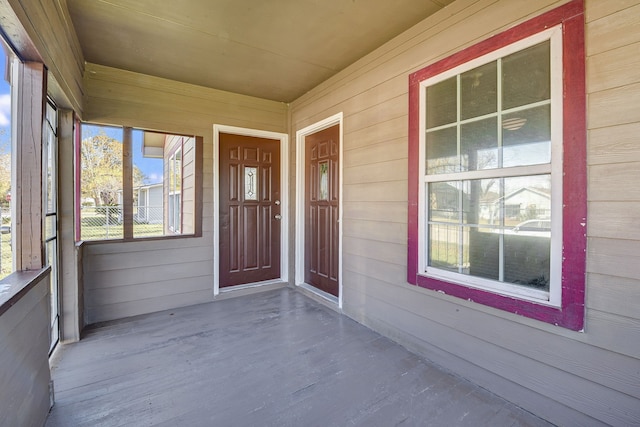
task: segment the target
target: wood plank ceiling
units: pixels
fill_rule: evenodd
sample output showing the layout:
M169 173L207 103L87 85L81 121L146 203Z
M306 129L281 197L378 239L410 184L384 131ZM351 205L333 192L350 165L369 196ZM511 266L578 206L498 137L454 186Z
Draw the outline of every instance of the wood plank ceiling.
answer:
M190 0L176 1L137 0L66 0L86 61L98 64L189 83L289 103L392 38L455 0Z

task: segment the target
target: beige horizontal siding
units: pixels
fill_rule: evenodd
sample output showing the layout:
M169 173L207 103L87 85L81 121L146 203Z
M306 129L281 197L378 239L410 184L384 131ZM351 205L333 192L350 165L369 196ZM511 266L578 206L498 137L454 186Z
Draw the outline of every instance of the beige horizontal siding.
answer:
M122 124L184 134L200 133L206 129L208 135L211 131L214 123L249 126L272 131L283 131L286 126L286 104L254 98L177 82L88 63L84 81L88 100L84 120L103 122L118 120L115 124Z
M89 324L115 319L119 319L134 316L143 313L149 313L197 304L212 299L212 290L202 290L193 292L176 294L162 295L154 295L142 300L126 301L121 303L101 305L88 310L89 315L87 319Z
M343 208L343 218L353 220L362 220L391 222L406 223L407 213L407 205L406 201L395 202L389 201L364 202L350 201L345 201Z
M34 61L42 60L55 80L55 84L50 81L49 88L58 106L73 109L81 115L84 107L83 86L84 57L78 40L65 2L42 0L29 1L23 0L10 0L9 3L41 58L32 57L24 52L19 52L23 60ZM25 48L27 44L24 40L12 40L21 31L11 30L3 33L19 48ZM4 14L3 19L11 19L9 13ZM7 25L7 21L2 24Z
M640 96L638 61L640 10L638 1L605 2L586 0L588 163L588 232L586 322L584 332L576 332L406 284L407 196L408 77L409 73L562 4L566 1L460 0L407 31L306 94L291 104L291 128L293 132L338 112L344 114L343 167L343 309L350 316L378 330L554 422L565 426L602 422L617 425L640 423L640 335L637 286L640 282L640 233L636 224L640 214L638 185L640 165L640 109L634 107Z
M616 201L640 201L640 187L637 182L640 182L640 162L631 162L627 163L623 163L592 165L589 169L589 200L593 202Z
M279 132L286 131L287 117L287 105L280 103L181 83L88 63L85 77L87 108L83 118L86 120L187 135L203 136L203 192L194 196L194 151L187 145L184 152L184 200L189 201L201 196L203 203L203 236L198 238L191 237L129 242L92 242L83 246L83 263L87 322L91 323L209 301L213 298L213 161L213 124L224 124ZM186 221L195 213L186 204L183 213Z
M616 5L610 5L608 11L600 10L601 15L592 14L588 15L588 21L589 41L586 45L587 52L587 56L590 57L603 52L612 51L618 48L636 43L640 41L640 21L636 18L640 13L640 5L637 1L627 5L623 5L623 2L601 2L604 3L619 3ZM591 0L591 4L596 3L595 1Z
M640 162L640 144L638 144L638 135L640 135L640 122L627 124L610 126L604 128L594 129L589 132L589 145L588 160L590 165Z
M202 291L213 293L210 280L210 271L204 275L195 277L180 277L179 279L159 280L126 286L119 286L103 287L93 290L85 301L87 307L90 311L94 307L148 300L152 295L154 299L170 295L179 295Z
M587 294L587 306L599 311L609 313L615 313L621 316L629 318L637 318L638 302L627 296L640 289L640 278L627 278L591 272L589 275L590 290Z
M8 426L39 426L44 424L49 410L49 388L50 374L48 356L50 340L49 275L45 277L0 316L0 359L3 363L0 367L0 424Z
M640 77L637 71L640 67L640 40L638 42L598 54L590 57L587 63L587 73L589 77L589 86L592 93L636 83L640 81Z

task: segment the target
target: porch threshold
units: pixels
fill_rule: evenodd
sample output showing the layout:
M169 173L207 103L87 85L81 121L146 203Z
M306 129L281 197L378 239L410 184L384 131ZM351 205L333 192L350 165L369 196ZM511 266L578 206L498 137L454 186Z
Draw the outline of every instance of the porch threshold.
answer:
M321 290L309 284L305 283L300 284L296 285L296 289L308 297L319 303L324 305L334 310L340 311L339 304L339 299L335 296Z
M280 289L288 286L288 283L278 279L272 280L228 287L220 288L219 294L214 297L214 301L243 296Z
M89 328L82 341L64 346L53 367L56 401L46 423L47 427L144 425L227 426L425 426L549 426L546 422L485 390L440 368L388 339L292 289L282 288L193 306L133 317L122 321L106 322Z

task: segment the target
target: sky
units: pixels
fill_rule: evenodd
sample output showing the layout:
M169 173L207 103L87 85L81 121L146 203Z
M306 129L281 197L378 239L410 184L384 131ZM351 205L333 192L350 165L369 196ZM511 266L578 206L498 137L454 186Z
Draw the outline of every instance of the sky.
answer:
M0 133L0 154L5 150L10 153L11 144L10 139L11 134L10 129L11 118L10 120L11 107L10 86L4 79L5 54L4 49L0 48L0 129L5 131ZM152 184L162 182L163 167L163 163L162 159L151 159L142 157L142 131L134 131L133 138L134 164L138 166L146 177L145 184ZM117 139L122 141L121 130Z
M143 131L138 130L134 130L133 135L133 161L134 165L138 166L145 176L145 184L150 184L161 183L163 179L163 159L151 158L147 158L143 157L142 148Z
M145 184L153 184L162 182L163 174L163 159L151 158L147 158L143 157L142 148L143 131L135 129L132 136L133 163L142 171L145 176ZM99 134L100 132L104 132L108 136L122 142L123 138L123 128L117 127L94 125L89 125L85 124L83 127L82 139Z
M4 49L0 48L0 75L0 100L0 128L5 130L0 137L0 148L10 149L10 143L5 148L3 143L10 141L10 115L11 111L10 88L9 84L3 78L4 71L5 57Z

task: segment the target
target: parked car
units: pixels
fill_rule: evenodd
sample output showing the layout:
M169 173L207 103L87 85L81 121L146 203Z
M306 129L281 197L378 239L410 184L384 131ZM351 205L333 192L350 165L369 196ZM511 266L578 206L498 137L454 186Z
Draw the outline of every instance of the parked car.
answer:
M0 233L3 234L10 234L11 232L11 225L3 225L1 226L0 227Z
M536 219L534 220L528 220L521 223L515 226L513 230L514 232L525 231L551 231L551 220L542 220Z
M544 220L538 219L524 221L518 224L512 229L512 233L517 235L526 236L547 237L551 237L551 220L547 219Z

